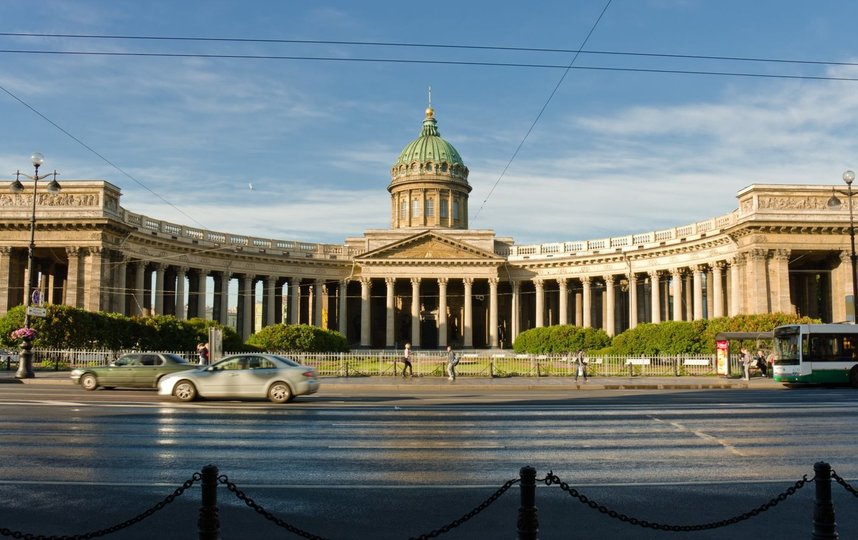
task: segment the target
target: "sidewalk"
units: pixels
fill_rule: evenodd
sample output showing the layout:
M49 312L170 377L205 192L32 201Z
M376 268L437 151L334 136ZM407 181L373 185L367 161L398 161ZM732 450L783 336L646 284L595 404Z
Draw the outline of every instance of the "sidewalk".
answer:
M776 389L784 387L770 378L754 377L749 382L736 378L690 376L666 377L591 377L586 385L582 380L578 383L571 377L516 377L504 378L460 377L455 381L448 381L446 377L417 377L410 379L390 377L321 377L322 392L326 387L336 391L380 391L401 392L418 391L423 392L456 390L489 392L493 390L506 392L517 391L632 390L693 390L726 389ZM0 383L47 385L72 385L68 371L37 371L34 379L15 379L15 371L0 371Z

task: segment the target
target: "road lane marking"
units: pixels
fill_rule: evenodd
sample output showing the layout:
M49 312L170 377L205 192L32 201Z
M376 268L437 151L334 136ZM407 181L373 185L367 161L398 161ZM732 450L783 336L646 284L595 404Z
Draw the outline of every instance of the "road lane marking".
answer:
M708 442L719 445L728 451L740 457L747 457L744 453L739 450L733 445L720 438L710 435L698 430L692 430L680 423L675 421L667 421L651 415L648 417L657 422L673 426L678 431L692 434Z

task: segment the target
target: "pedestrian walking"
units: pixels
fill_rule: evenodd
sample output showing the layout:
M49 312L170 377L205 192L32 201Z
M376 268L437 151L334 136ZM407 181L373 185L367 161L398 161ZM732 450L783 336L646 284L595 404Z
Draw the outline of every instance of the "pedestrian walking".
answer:
M767 363L766 358L762 350L758 350L756 354L756 360L755 358L757 368L759 369L763 378L767 378L767 370L768 366Z
M209 354L208 343L198 343L197 347L198 361L199 365L207 365L209 362Z
M411 347L410 343L406 343L402 359L404 366L403 365L402 377L405 378L406 376L406 371L407 369L411 377L413 377L413 369L411 359L412 354Z
M448 379L451 381L455 381L457 376L455 369L459 362L459 355L455 353L452 349L452 347L448 345L447 348L447 369Z
M588 363L583 349L579 349L575 354L576 372L575 381L578 382L579 377L583 377L584 383L588 383L588 378L587 371L586 367Z
M751 357L749 351L744 347L740 349L740 354L741 362L743 373L742 379L748 381L750 380L750 373Z

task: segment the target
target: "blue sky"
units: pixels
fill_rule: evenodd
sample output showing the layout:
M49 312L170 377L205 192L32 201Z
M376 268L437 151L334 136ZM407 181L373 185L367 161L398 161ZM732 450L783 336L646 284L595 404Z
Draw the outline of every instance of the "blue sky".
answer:
M558 52L353 45L27 37L3 35L1 50L247 55L535 64L609 69L579 69L353 61L73 55L0 52L0 171L11 179L16 168L30 172L29 155L36 150L46 155L45 170L59 170L61 180L103 179L122 188L124 208L156 218L220 231L300 241L335 243L390 224L389 169L404 146L419 134L430 84L440 133L456 147L471 171L470 228L491 229L522 244L593 239L666 229L726 214L736 208L736 191L755 183L839 184L843 169L858 167L858 81L774 77L858 78L858 66L737 61ZM608 2L604 0L534 2L436 1L424 5L396 2L198 1L4 0L0 6L0 33L72 34L408 43L573 50L580 47ZM846 63L858 61L852 21L858 20L858 3L853 1L613 0L583 47L589 51L730 57ZM640 69L745 73L771 77L748 77L632 71ZM544 106L544 112L510 164L510 160Z

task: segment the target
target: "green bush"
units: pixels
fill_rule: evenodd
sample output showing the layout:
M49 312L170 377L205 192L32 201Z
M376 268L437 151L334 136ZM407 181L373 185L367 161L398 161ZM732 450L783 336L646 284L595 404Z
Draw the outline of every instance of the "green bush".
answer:
M278 324L265 327L248 339L247 344L265 350L270 351L323 352L349 352L347 339L338 332L304 324L298 325L288 325Z
M604 348L611 342L610 338L604 330L591 328L584 328L573 325L557 325L527 330L519 334L513 345L513 349L518 353L549 354L565 353L581 349L588 351Z
M117 350L124 349L195 351L196 343L208 341L208 328L213 326L222 328L224 351L243 350L243 344L237 333L232 328L220 326L217 322L199 319L179 320L172 316L128 317L114 313L92 312L64 305L47 305L47 317L31 317L30 325L38 333L33 343L36 348L81 349L88 348ZM16 306L0 319L0 347L15 348L20 344L9 336L12 331L23 326L24 306Z

